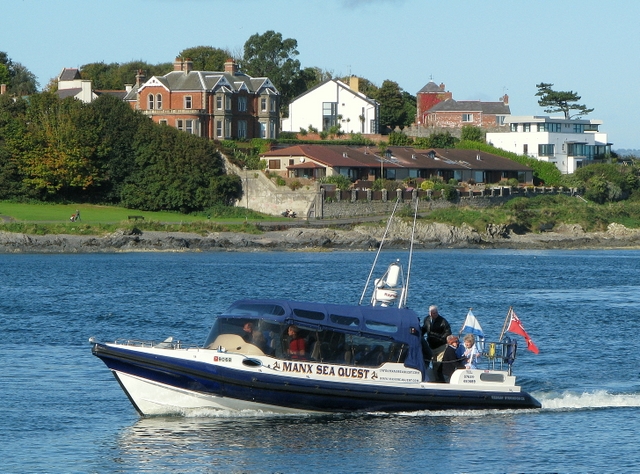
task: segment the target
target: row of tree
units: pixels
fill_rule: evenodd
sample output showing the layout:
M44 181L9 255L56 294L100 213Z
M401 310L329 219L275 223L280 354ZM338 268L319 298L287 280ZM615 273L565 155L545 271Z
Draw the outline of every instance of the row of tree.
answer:
M184 213L207 209L218 204L230 204L243 194L239 176L225 174L221 155L213 142L153 122L113 96L103 95L89 105L71 98L60 100L55 94L44 92L31 95L27 100L0 95L0 199L31 199L54 201L109 203L142 210L176 210Z

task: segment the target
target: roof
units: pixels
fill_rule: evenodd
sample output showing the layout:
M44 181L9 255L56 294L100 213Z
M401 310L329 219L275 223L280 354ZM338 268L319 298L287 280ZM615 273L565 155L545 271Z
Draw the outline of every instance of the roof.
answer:
M93 91L97 96L104 95L110 95L118 98L122 100L124 100L128 93L126 90L95 90Z
M379 168L383 162L385 168L398 168L440 170L457 170L470 169L474 170L531 171L531 168L509 159L481 151L457 149L436 149L420 150L409 147L387 147L388 156L381 156L377 148L344 146L340 145L297 145L281 149L273 150L262 155L263 158L303 156L319 164L331 167L368 168ZM290 169L317 167L307 163L303 163L286 167Z
M81 79L80 71L76 68L64 68L60 74L58 78L59 81L72 81L74 80Z
M432 81L428 82L423 88L418 91L418 93L438 92L445 92L444 84L440 85L440 86L436 84Z
M500 101L496 102L468 101L457 101L453 99L450 99L440 102L429 109L429 112L479 112L487 114L510 114L510 110L509 106Z
M64 99L68 97L74 97L81 92L82 92L82 88L70 88L68 89L61 89L56 92L56 93L60 99Z
M145 82L138 90L140 91L146 87L160 84L172 91L212 91L225 88L233 92L237 92L244 88L251 93L258 93L266 89L269 93L280 94L268 78L264 77L254 78L240 72L233 74L225 72L211 71L172 71L162 76L154 76Z
M378 104L376 100L370 98L361 92L353 90L348 85L341 81L336 79L327 79L306 91L294 98L291 102L295 102L295 101L324 86L328 83L333 82L344 91L350 93L355 96L373 105Z

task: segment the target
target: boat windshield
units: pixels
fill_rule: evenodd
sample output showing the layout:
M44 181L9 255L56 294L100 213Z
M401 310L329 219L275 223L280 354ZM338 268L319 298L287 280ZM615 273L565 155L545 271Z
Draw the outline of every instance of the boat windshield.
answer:
M386 362L404 363L408 351L408 345L385 337L360 333L356 334L347 333L328 328L306 326L298 324L299 337L304 340L304 356L297 355L295 359L367 367L377 367ZM255 355L266 355L285 360L291 358L289 351L290 339L288 335L288 324L278 321L270 321L265 319L229 317L221 316L216 319L205 343L205 348L216 349L221 346L227 351Z

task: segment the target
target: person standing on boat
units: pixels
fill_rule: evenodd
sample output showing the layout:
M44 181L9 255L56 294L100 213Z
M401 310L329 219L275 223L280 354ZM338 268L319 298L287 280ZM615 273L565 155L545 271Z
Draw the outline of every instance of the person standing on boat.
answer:
M465 359L460 357L457 353L457 351L459 344L459 338L454 335L449 335L447 338L447 344L443 353L441 372L444 382L449 383L452 375L458 369L465 369Z
M426 337L427 342L432 354L432 364L434 371L437 375L439 380L442 380L441 371L441 365L444 352L447 346L447 337L452 334L450 325L446 319L439 314L437 306L433 305L429 307L429 314L425 319L422 328L423 337Z
M306 343L299 333L299 329L296 325L292 325L288 327L288 336L290 337L289 348L289 354L292 359L304 359L306 350Z

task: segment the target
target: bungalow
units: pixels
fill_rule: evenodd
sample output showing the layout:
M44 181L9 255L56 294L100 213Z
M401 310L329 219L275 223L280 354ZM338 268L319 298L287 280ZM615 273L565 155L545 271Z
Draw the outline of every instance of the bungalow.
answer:
M381 154L376 148L335 145L296 145L290 147L269 151L260 156L267 162L268 170L286 177L309 178L316 179L339 174L347 177L353 180L374 181L382 176L386 179L399 180L410 178L427 179L433 177L438 177L446 181L454 178L460 182L495 183L505 179L515 178L522 183L533 183L533 170L527 166L499 156L474 150L452 149L440 149L418 150L407 147L389 147Z

